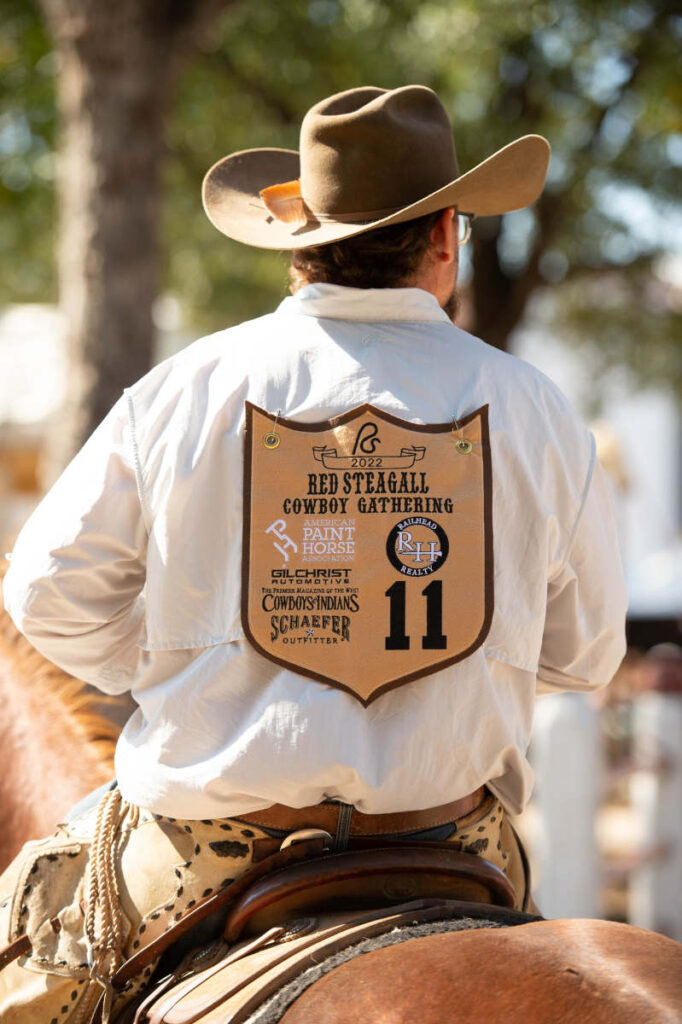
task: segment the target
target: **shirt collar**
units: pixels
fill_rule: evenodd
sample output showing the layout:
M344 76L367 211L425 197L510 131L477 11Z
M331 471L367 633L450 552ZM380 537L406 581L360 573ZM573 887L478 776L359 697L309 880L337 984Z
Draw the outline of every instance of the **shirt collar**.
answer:
M278 308L278 312L289 314L302 314L315 317L363 321L394 321L451 322L433 294L417 287L401 288L369 289L355 288L326 283L314 283L302 287L292 296L285 298Z

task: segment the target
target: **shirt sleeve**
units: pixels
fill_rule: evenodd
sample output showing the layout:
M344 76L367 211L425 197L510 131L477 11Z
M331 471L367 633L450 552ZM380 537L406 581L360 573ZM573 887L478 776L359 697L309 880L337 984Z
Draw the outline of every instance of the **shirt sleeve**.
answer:
M138 493L133 443L124 393L27 520L17 539L3 584L4 605L14 623L39 652L62 669L110 694L125 692L136 675L141 651L137 644L143 628L147 534Z
M625 621L627 598L615 524L606 476L596 457L593 451L582 503L564 561L548 583L546 618L538 670L538 694L561 691L590 691L606 685L614 675L625 653Z

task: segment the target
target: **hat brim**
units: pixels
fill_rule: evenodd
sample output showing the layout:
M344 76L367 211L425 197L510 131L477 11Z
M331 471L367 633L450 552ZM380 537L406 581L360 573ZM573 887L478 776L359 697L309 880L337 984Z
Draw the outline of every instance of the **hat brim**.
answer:
M514 141L444 187L391 214L369 222L311 221L303 225L281 222L269 213L259 195L261 189L298 178L300 173L299 153L289 150L264 148L242 151L223 158L210 168L204 179L202 193L205 212L215 227L229 237L246 244L266 249L287 250L329 243L374 229L413 219L455 205L460 211L480 216L497 215L530 206L538 198L544 185L550 153L549 143L540 135L527 135Z

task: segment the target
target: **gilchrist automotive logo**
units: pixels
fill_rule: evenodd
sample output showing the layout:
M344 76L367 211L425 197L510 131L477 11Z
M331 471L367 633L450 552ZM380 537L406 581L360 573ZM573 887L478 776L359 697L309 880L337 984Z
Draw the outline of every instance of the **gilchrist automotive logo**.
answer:
M422 516L406 517L392 529L387 539L386 549L388 558L394 567L404 576L421 577L434 573L445 563L449 550L448 538L441 526L430 518Z

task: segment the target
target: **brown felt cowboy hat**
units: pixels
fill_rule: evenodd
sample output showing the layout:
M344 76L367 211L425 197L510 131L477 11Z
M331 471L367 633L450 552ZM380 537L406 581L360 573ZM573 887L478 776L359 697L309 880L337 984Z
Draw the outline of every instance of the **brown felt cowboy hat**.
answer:
M431 89L416 84L392 90L370 87L354 88L321 101L308 111L301 126L300 151L262 148L237 152L218 161L206 174L203 185L203 204L208 217L221 232L243 243L270 249L290 249L328 243L384 226L405 221L451 206L473 215L495 215L526 207L537 199L544 183L550 150L546 139L532 134L515 140L463 175L459 173L451 126L442 103Z

